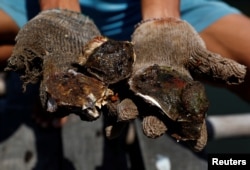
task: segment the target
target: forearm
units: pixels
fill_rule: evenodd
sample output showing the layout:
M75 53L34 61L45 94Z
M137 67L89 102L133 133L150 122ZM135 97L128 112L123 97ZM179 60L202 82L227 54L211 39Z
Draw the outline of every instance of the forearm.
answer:
M171 17L175 17L179 18L180 16L179 8L180 4L180 0L141 0L142 13L142 17L144 20L154 18Z
M41 10L53 9L54 8L66 9L79 12L81 11L79 2L77 1L79 0L41 0L39 1Z

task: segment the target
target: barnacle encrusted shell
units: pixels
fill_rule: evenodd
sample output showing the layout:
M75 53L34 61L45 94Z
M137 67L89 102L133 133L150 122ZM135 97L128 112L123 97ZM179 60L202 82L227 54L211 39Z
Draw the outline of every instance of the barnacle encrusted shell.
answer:
M207 112L208 103L203 86L197 82L193 83L194 81L188 77L184 75L182 75L178 72L170 67L166 67L155 65L144 69L138 74L134 74L130 81L130 88L138 95L145 99L149 103L159 108L171 119L175 121L183 121L184 116L182 114L186 115L189 114L194 114L202 120L204 117L206 110ZM196 102L190 103L194 98ZM183 96L182 98L179 96Z
M80 57L81 62L86 59L85 63L82 63L89 73L103 82L107 84L113 84L118 82L127 78L131 75L133 67L135 60L135 56L132 43L127 41L115 41L110 39L106 41L101 40L97 37L88 43L84 48L84 57ZM95 48L96 45L99 48Z
M151 117L146 116L143 120L143 129L145 134L149 137L154 138L162 135L165 131L164 126L168 126L171 135L178 140L196 140L200 138L202 128L203 122L205 118L208 107L208 102L203 85L197 81L194 81L188 77L182 75L178 72L170 67L166 67L155 65L145 69L140 74L136 74L131 78L130 82L131 88L136 94L144 99L146 103L151 104L153 109L153 107L157 108L160 110L151 111ZM160 116L158 119L157 115Z

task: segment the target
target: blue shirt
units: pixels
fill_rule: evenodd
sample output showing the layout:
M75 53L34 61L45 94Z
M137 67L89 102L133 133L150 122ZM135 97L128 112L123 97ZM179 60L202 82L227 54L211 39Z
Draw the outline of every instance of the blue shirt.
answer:
M141 21L141 13L140 0L79 0L83 13L89 16L93 19L100 30L102 34L115 39L122 40L129 40L132 33L136 24ZM234 13L240 13L237 9L229 6L223 2L220 2L220 0L181 0L180 10L182 19L187 21L199 32L203 30L217 20L222 17L229 14ZM10 15L16 22L19 27L22 27L26 22L37 14L40 10L38 0L0 0L0 8Z

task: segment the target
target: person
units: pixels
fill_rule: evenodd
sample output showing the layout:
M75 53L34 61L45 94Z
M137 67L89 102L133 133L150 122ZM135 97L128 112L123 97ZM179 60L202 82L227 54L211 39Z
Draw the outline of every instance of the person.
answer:
M245 82L238 86L224 86L231 90L248 102L250 101L250 89L248 89L249 81L250 52L248 46L250 39L250 32L248 28L250 27L250 22L249 18L236 9L218 0L160 0L156 1L152 0L126 0L114 1L100 0L96 1L88 0L41 0L37 1L27 0L0 0L0 31L0 61L2 68L5 66L6 61L10 56L15 43L14 39L17 34L19 29L33 17L39 13L39 11L56 8L66 9L84 13L92 18L103 35L118 40L130 40L136 24L143 20L155 18L166 18L170 17L179 18L188 22L194 27L204 41L209 50L220 54L224 57L230 58L248 67Z
M132 0L118 0L114 1L106 0L70 0L41 0L37 1L31 0L0 0L0 67L4 68L6 61L10 56L15 43L15 37L20 29L32 18L41 11L54 8L66 9L80 12L92 18L103 35L118 40L130 40L134 30L134 26L142 20L157 18L166 18L170 17L179 18L186 21L192 25L204 41L209 50L220 54L224 57L230 58L242 64L247 66L247 75L244 83L238 86L223 86L234 92L246 101L250 102L250 89L248 88L250 81L249 75L250 67L250 48L247 47L250 42L250 19L239 11L238 9L234 8L219 0ZM218 122L218 119L209 119L214 123L220 125L222 120ZM10 91L12 96L16 96L15 91ZM64 124L65 120L59 122L60 126ZM6 102L2 102L5 104L0 107L6 107ZM222 128L218 125L217 130ZM16 79L11 81L18 81ZM13 102L17 100L11 100ZM43 121L41 123L47 123Z

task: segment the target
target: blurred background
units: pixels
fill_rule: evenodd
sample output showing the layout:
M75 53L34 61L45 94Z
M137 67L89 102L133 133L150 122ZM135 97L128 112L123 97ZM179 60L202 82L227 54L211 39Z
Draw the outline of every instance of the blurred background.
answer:
M206 87L207 91L207 94L210 101L210 106L209 110L208 115L218 115L229 114L246 113L250 114L250 105L233 94L224 89L212 87L207 85ZM246 137L242 138L237 138L221 139L214 141L209 142L207 146L207 149L208 153L250 153L250 137ZM242 11L244 13L249 16L250 16L250 1L244 0L223 0L226 2L231 5L236 7Z

